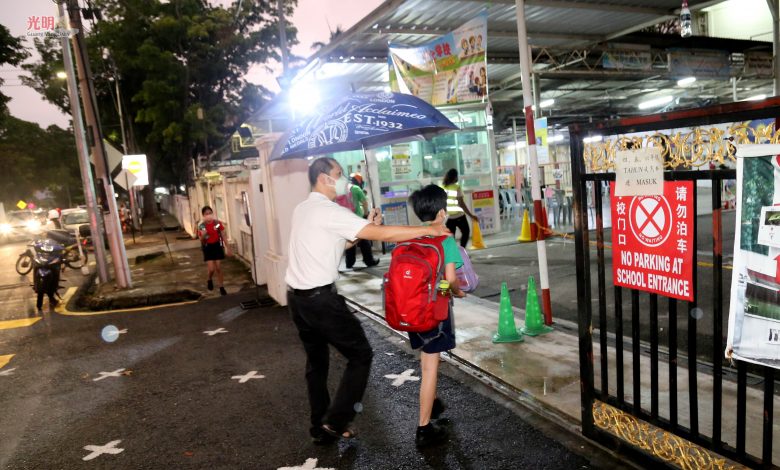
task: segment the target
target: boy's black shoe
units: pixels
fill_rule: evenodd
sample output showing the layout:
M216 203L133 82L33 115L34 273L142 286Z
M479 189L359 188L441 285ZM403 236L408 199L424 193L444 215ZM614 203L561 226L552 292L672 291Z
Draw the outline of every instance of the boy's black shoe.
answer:
M425 426L420 426L417 428L415 442L417 447L425 447L443 443L448 440L448 432L446 428L432 422L430 422Z
M431 419L439 419L440 415L446 410L446 406L444 405L443 401L438 398L435 398L433 404L431 414Z
M227 295L227 293L224 287L220 287L219 290L221 295L223 296Z
M207 289L211 291L214 288L213 283L213 282L210 278L207 282Z
M365 263L368 268L376 266L380 263L380 258L376 258L371 261L373 262Z
M327 433L320 427L311 427L310 430L310 434L312 439L312 443L316 445L328 445L335 442L339 439Z

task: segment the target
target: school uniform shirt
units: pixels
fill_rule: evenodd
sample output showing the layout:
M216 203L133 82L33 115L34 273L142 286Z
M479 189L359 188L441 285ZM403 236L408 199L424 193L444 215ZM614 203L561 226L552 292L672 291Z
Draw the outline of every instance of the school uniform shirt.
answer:
M311 289L333 283L339 278L338 267L347 242L356 239L358 234L369 222L343 207L330 200L324 195L318 192L311 192L308 198L297 206L293 211L289 248L289 260L285 278L287 285L295 289Z
M221 233L225 229L223 224L218 220L214 219L214 220L208 222L204 222L200 224L199 229L199 237L202 237L205 232L206 237L205 244L212 244L220 242L221 238Z

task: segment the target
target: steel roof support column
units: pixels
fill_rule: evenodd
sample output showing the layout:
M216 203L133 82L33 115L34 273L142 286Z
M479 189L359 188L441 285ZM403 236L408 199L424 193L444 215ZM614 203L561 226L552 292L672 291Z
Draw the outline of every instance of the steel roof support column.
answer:
M767 0L768 7L772 15L773 31L773 70L774 84L773 93L775 96L780 95L779 83L780 79L780 58L778 54L780 50L780 21L778 11L779 9L778 0Z
M545 228L541 225L542 219L542 205L539 168L536 147L536 142L534 128L534 115L532 107L533 99L533 94L530 76L531 70L531 64L524 8L526 0L515 0L520 62L520 68L525 116L527 145L535 220L538 228L537 248L540 273L540 284L542 292L542 305L546 325L552 325L552 315L549 285L545 236Z

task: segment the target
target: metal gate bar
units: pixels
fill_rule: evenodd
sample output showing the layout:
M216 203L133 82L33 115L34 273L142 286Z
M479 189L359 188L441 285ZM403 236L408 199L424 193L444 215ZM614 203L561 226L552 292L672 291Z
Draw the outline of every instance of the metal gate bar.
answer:
M658 391L659 386L658 367L658 341L658 298L657 294L649 294L650 322L650 334L651 350L650 354L651 360L651 422L657 425L659 416Z
M670 398L669 402L671 431L675 432L678 431L678 407L677 384L677 300L672 298L668 298L669 312L669 317L668 322L669 334L668 338L669 348L669 360L668 364L669 372L669 382Z
M616 373L617 397L618 403L621 407L625 407L624 382L624 362L623 353L624 349L623 332L623 315L622 292L622 288L615 285L614 290L615 318L616 354Z
M605 264L603 221L603 212L602 201L603 197L601 184L594 184L594 203L596 210L596 223L598 271L597 275L598 283L599 313L599 327L601 375L601 395L603 401L609 396L608 379L609 372L608 365L607 342L607 321L606 298Z
M689 388L689 425L690 433L695 437L699 435L698 422L698 393L697 340L697 324L698 320L695 316L691 314L697 307L696 295L694 295L694 300L688 304L688 346L687 350L688 360ZM697 185L693 184L693 198L694 204L693 215L693 238L694 242L692 264L692 287L695 294L698 294L698 284L697 280L698 272L697 266L698 262L698 231L697 229L698 221L696 216L698 207L698 202Z
M721 179L715 177L712 181L713 241L713 339L723 344L722 321L722 303L723 299L722 290L722 254ZM721 350L715 346L712 353L713 375L713 400L712 407L713 425L712 438L714 443L713 448L717 453L722 451L721 431L722 427L722 364L723 358Z

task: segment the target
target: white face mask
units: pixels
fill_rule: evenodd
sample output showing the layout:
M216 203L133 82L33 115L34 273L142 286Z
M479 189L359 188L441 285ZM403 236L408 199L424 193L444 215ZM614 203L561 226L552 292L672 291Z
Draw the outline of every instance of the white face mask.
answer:
M325 175L329 178L334 181L334 184L329 185L334 187L337 196L342 196L347 194L348 190L348 180L343 176L338 179L333 178L328 175Z

